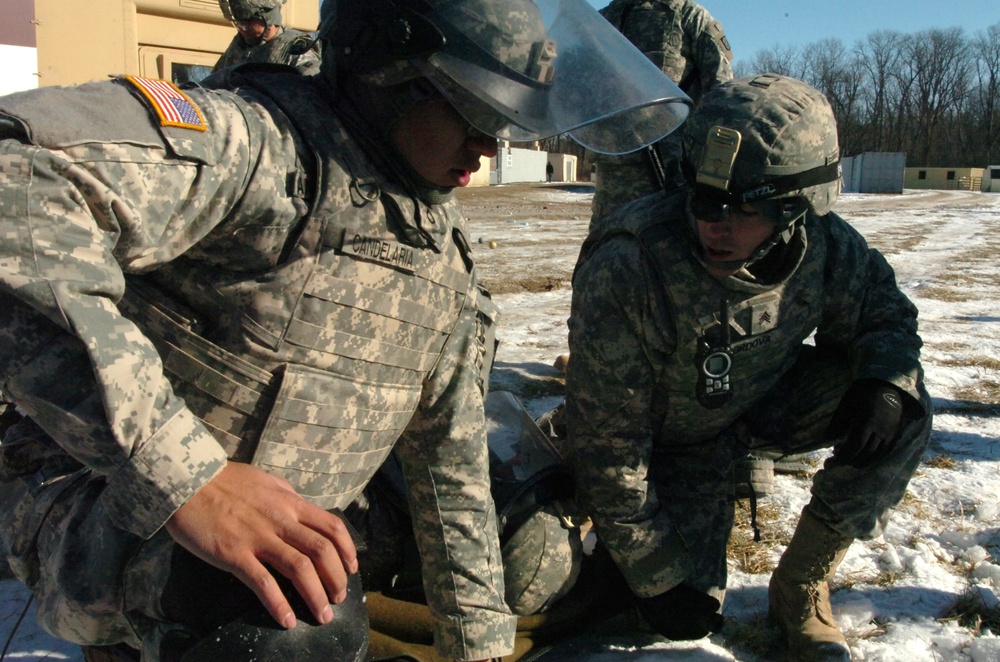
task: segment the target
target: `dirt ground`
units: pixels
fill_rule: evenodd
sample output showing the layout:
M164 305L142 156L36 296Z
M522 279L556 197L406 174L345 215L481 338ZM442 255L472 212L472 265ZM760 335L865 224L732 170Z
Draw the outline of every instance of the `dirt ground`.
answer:
M591 213L590 207L594 189L593 184L523 184L460 189L457 194L468 219L480 280L492 293L500 295L533 292L545 292L568 287L578 251L586 235Z

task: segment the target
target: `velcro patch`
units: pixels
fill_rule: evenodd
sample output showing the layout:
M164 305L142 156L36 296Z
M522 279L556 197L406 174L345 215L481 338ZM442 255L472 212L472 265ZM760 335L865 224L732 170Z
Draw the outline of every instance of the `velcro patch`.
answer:
M206 131L207 127L200 111L190 98L172 83L162 80L126 75L125 79L139 90L152 106L160 120L161 126L179 127L201 131Z

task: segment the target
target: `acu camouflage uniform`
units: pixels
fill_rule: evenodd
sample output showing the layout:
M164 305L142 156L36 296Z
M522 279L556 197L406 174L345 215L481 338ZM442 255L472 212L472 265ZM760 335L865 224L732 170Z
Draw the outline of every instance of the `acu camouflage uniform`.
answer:
M620 210L585 243L574 279L569 341L572 358L568 374L567 420L578 497L635 595L656 597L683 581L720 599L726 584L726 546L733 519L733 462L753 448L774 448L787 454L827 446L822 434L843 394L854 379L874 378L893 383L931 410L921 379L916 309L895 284L893 271L884 258L836 214L810 215L797 230L769 279L755 277L745 270L720 281L709 275L693 254L685 189L648 196ZM890 508L900 500L930 436L930 414L906 422L897 453L862 470L832 459L815 475L809 511L845 537L871 538L880 534ZM698 340L719 333L723 306L730 321L733 399L719 409L704 408L696 397ZM815 332L815 346L803 344Z
M689 0L614 0L599 12L682 89L691 99L695 107L706 92L719 83L733 78L731 63L733 55L721 24L715 20L705 8ZM630 155L619 157L597 156L598 177L592 208L591 230L604 217L625 203L662 188L648 153L644 150ZM675 132L652 147L668 183L679 184L681 145L679 132Z
M319 72L322 59L320 42L307 33L278 26L278 33L271 39L256 45L248 45L240 34L236 34L227 48L213 67L213 71L245 63L270 63L291 65L305 75L313 75Z
M344 508L357 497L394 446L402 463L439 653L449 658L479 659L508 653L515 623L503 600L503 578L489 478L482 402L484 341L495 311L478 292L464 221L451 195L427 205L402 191L342 129L334 93L321 78L276 73L232 92L196 89L176 103L188 113L178 123L159 120L135 83L122 79L70 88L52 88L0 98L0 303L0 391L23 408L42 430L4 439L0 531L14 571L36 594L39 622L58 637L82 643L131 643L165 626L160 598L175 545L162 525L231 459L251 463L287 480L307 499L325 508Z

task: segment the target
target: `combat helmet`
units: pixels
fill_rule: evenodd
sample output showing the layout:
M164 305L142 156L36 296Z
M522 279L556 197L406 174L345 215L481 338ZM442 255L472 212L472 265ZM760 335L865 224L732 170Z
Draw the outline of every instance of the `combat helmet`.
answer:
M690 99L583 0L327 0L322 4L319 36L324 42L324 75L348 74L374 86L388 87L423 78L464 116L473 127L496 138L524 143L566 133L585 146L601 153L626 153L656 141L680 125L689 113Z
M774 201L776 228L773 241L765 243L747 263L759 258L782 238L786 240L808 211L819 216L828 213L838 198L841 187L841 169L835 116L826 97L807 83L793 78L770 73L723 82L708 92L683 129L683 170L694 199L707 200L721 207Z
M219 4L225 18L231 22L249 21L255 19L262 20L265 24L265 29L273 25L282 25L281 7L287 0L219 0Z

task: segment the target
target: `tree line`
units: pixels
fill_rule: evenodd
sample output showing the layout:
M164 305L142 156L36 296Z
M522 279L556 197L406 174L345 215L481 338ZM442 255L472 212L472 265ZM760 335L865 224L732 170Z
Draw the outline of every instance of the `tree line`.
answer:
M776 47L759 51L746 62L736 61L737 76L771 72L802 78L824 93L830 101L837 118L842 156L850 156L872 151L906 152L908 167L983 167L1000 163L1000 22L968 37L961 28L933 29L910 34L877 30L848 48L837 38L828 38L801 48Z

